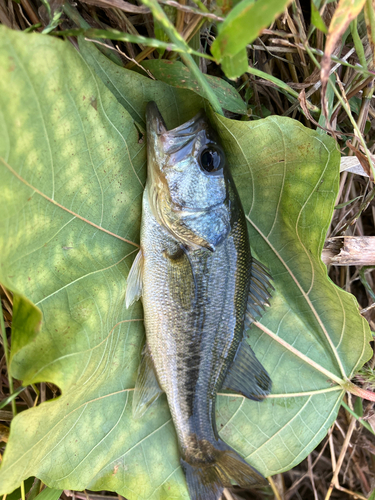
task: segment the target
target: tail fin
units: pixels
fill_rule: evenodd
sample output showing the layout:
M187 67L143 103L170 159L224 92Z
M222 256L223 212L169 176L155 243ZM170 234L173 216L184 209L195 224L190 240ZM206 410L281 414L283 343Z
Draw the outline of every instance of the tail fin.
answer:
M244 488L256 486L264 486L268 484L266 479L255 469L251 466L234 450L221 440L218 440L215 444L216 448L206 442L202 447L207 453L209 447L209 452L206 457L202 457L201 451L194 456L189 455L189 462L181 457L180 462L185 474L191 500L219 500L225 487L232 487L231 480L240 486Z

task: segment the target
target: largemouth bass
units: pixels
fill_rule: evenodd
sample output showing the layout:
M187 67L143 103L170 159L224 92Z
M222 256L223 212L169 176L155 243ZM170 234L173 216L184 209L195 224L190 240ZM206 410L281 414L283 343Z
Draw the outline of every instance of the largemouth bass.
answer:
M203 112L183 125L168 131L156 104L149 103L146 110L147 133L148 177L144 193L141 232L141 248L129 273L126 300L127 307L142 296L145 317L146 340L133 399L133 416L140 417L164 390L166 394L178 438L182 466L192 500L217 500L232 480L242 487L267 484L266 480L235 451L219 438L215 422L215 403L217 392L223 389L234 391L256 401L262 400L270 392L271 380L244 337L245 324L250 325L269 303L270 277L264 267L251 256L245 216L219 140Z

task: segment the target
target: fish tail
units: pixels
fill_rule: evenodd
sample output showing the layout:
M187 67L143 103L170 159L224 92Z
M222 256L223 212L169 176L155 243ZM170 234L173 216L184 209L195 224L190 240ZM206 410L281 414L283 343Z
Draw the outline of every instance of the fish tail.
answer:
M232 487L232 480L238 485L244 488L256 486L264 486L268 484L265 478L255 469L250 465L234 450L221 440L218 440L210 450L208 456L203 459L201 453L193 455L187 453L186 459L181 458L180 462L185 475L191 500L219 500L225 487ZM207 449L207 441L202 448Z

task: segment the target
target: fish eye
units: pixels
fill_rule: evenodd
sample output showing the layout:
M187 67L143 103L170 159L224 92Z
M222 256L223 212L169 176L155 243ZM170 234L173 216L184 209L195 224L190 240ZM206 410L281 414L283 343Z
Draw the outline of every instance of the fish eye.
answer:
M218 171L222 167L224 162L223 160L223 156L222 152L213 146L210 146L203 149L200 153L199 157L199 161L200 165L204 171L209 172L209 173Z

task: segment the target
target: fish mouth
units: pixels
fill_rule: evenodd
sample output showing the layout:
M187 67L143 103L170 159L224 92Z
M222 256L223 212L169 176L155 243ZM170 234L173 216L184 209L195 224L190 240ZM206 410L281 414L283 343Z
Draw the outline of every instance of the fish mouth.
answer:
M146 119L148 135L153 133L159 136L168 131L164 120L155 102L152 101L147 104L146 111Z
M204 119L205 115L203 108L191 119L183 124L172 129L168 130L164 120L155 102L152 101L147 103L146 110L146 117L147 129L149 133L154 133L159 136L165 134L167 134L176 137L191 136L196 131L195 129L197 124L200 120Z
M196 138L198 132L207 127L204 111L202 110L190 120L175 128L169 131L155 101L147 102L146 111L147 138L148 174L151 184L158 180L164 183L163 176L164 178L163 169L165 168L166 158L181 151L181 155L184 156L184 148L192 141Z

